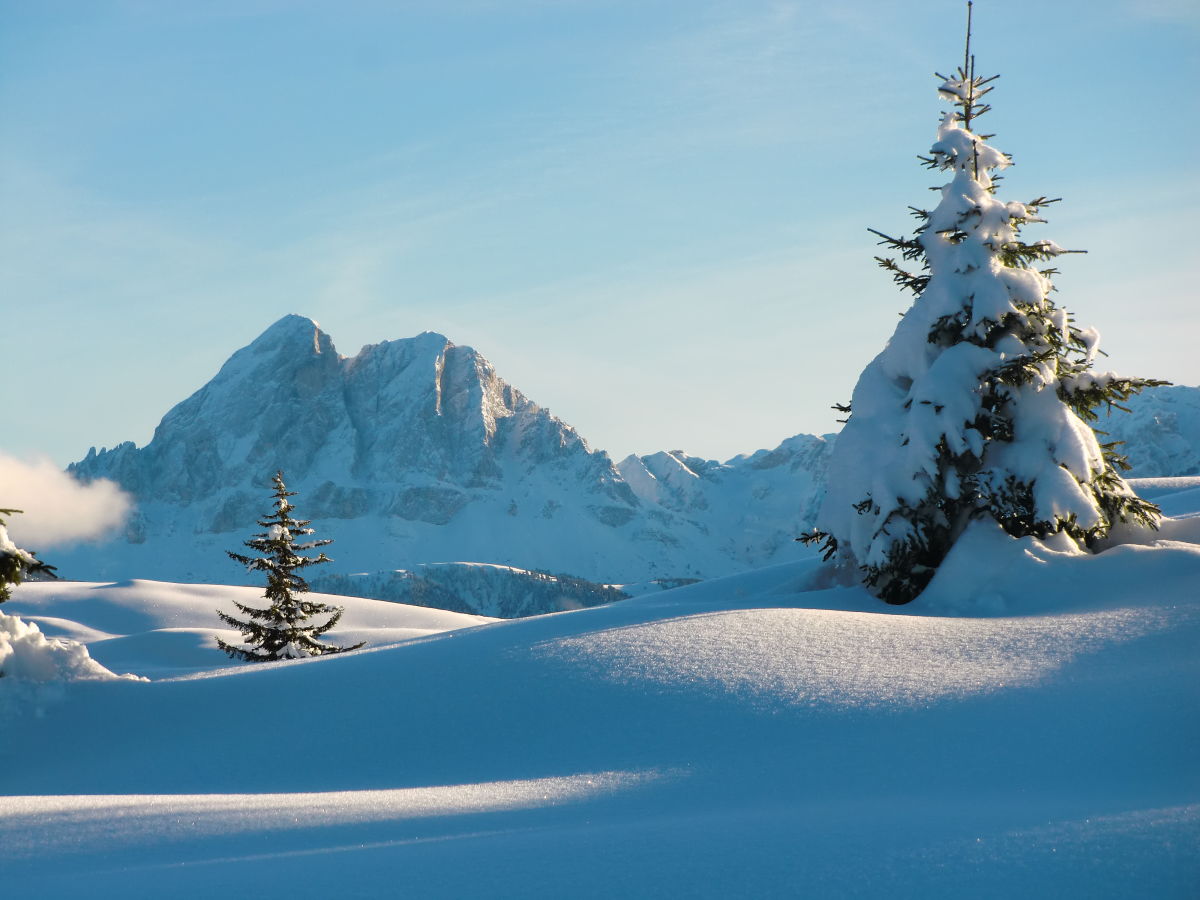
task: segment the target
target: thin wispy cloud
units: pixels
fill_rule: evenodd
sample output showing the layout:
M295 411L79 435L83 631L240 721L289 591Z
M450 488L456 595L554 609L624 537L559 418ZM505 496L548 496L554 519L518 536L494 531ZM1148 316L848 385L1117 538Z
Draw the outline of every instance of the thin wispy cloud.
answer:
M136 0L98 5L96 17L67 21L18 15L22 53L13 56L6 97L15 111L5 159L0 159L0 290L19 301L5 322L24 339L11 342L7 401L40 395L36 426L8 446L51 448L61 464L82 456L89 444L146 441L159 417L276 318L293 311L315 316L352 353L360 345L428 329L518 364L504 372L534 399L594 390L590 372L626 370L660 374L672 385L672 369L637 355L670 353L683 337L664 337L661 349L620 329L685 328L688 342L719 344L730 328L704 333L703 320L727 323L724 309L759 310L758 297L791 298L774 307L773 335L791 334L804 365L826 378L852 379L873 349L851 346L864 331L838 317L850 306L885 306L884 332L901 301L870 257L877 249L866 227L898 233L938 179L912 160L929 146L940 110L931 73L962 58L960 4L915 7L890 0L832 7L812 0L705 0L702 3L352 1L336 12L323 3L256 0L182 9ZM1088 223L1057 210L1045 236L1100 253L1095 231L1118 219L1105 204L1126 208L1146 164L1144 131L1168 120L1183 147L1196 118L1158 88L1190 71L1174 30L1152 24L1189 5L1102 0L1101 4L975 4L980 61L1002 73L992 127L1018 160L1004 187L1008 197L1065 196L1075 210L1099 198ZM786 351L748 367L746 340L711 363L745 405L758 402L758 380L788 381L795 371ZM634 411L632 394L605 416L622 422L613 437L587 432L598 444L651 446L677 440L656 416ZM1068 306L1107 331L1125 327L1131 315L1094 309L1087 273L1102 270L1092 256L1070 266ZM1053 59L1030 59L1021 47L1021 18L1034 15L1057 42ZM765 405L779 423L729 449L750 450L790 432L826 427ZM1137 239L1146 264L1160 272L1188 270L1171 234L1154 244ZM1176 184L1188 161L1155 153L1153 177ZM532 363L548 351L580 342L572 365ZM709 428L711 447L689 442L697 453L724 453L730 429ZM1182 328L1159 338L1163 353L1187 353ZM813 349L804 343L818 319L828 336ZM1110 76L1112 58L1146 61ZM1071 77L1071 108L1064 110L1065 78Z
M1200 5L1193 0L1127 0L1125 7L1132 15L1170 23L1200 26Z

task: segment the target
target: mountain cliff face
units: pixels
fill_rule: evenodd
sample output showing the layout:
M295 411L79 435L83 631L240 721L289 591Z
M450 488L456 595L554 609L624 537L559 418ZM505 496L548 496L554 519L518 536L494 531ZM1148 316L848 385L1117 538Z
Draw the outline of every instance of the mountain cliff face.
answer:
M224 554L256 529L255 519L267 511L269 475L282 468L300 514L312 520L321 537L333 537L331 574L406 569L425 563L466 560L570 574L606 584L714 576L799 553L791 539L806 522L819 487L825 440L801 436L775 450L721 464L673 454L628 458L618 470L604 451L592 451L576 431L500 379L485 358L434 333L364 347L354 358L339 356L330 338L310 319L288 315L230 358L210 382L166 414L149 444L93 451L69 470L80 479L112 478L136 498L137 511L122 539L56 554L61 569L74 578L165 578L233 582L245 579Z
M194 530L219 534L252 522L261 509L265 479L278 468L305 491L304 509L313 518L351 519L374 513L438 525L446 524L479 493L498 490L508 481L543 480L555 473L584 486L592 513L601 520L627 517L635 501L603 453L592 453L574 431L499 379L488 362L470 348L457 346L436 333L368 346L353 358L339 357L329 337L310 320L292 314L276 323L254 342L233 355L214 379L164 416L150 444L140 450L128 442L110 451L93 452L69 469L83 479L111 477L141 500L188 506Z

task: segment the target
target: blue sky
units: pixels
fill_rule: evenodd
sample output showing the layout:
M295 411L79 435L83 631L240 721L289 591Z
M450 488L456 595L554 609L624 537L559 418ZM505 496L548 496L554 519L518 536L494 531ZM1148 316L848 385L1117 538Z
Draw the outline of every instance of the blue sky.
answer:
M900 232L937 179L914 160L930 146L941 109L931 75L960 61L964 8L960 2L535 2L277 2L273 0L0 2L0 293L5 329L0 399L10 418L0 449L69 463L94 446L148 441L161 415L208 380L230 354L289 311L315 317L347 356L364 344L435 330L483 352L504 378L615 456L674 448L717 459L774 445L789 434L835 430L831 403L848 399L859 371L883 345L908 301L873 264L872 228ZM1063 261L1058 301L1100 332L1114 370L1198 384L1197 257L1191 226L1200 204L1197 156L1200 6L1191 1L977 2L975 47L981 71L1001 73L988 129L1016 161L1000 191L1006 199L1064 196L1033 235L1090 252Z

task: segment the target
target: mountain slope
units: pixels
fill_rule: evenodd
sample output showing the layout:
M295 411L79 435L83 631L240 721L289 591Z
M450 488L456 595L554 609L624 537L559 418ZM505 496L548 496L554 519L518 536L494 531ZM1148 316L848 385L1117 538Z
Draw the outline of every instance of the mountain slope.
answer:
M405 569L368 573L317 575L312 580L313 587L324 592L359 597L383 598L394 602L476 615L510 618L589 607L625 598L627 594L616 586L598 584L573 577L478 563L435 563Z
M367 346L354 358L339 357L329 337L307 318L287 316L233 356L207 385L166 414L146 448L124 444L111 451L92 452L69 470L81 478L111 477L140 499L191 506L198 532L222 532L252 522L262 507L262 480L279 468L307 489L306 508L312 517L346 519L374 512L441 526L452 519L476 492L496 488L509 477L519 483L564 475L585 497L594 516L601 520L628 518L633 499L604 454L592 452L574 431L500 380L484 358L435 334Z
M716 551L739 564L740 569L804 556L793 539L810 525L824 489L825 469L834 436L797 435L782 442L777 449L736 457L724 463L688 456L681 451L626 457L617 468L643 504L692 521L709 536Z
M1123 441L1124 447L1120 450L1129 457L1134 477L1182 476L1200 474L1200 388L1180 385L1172 385L1149 389L1128 402L1129 413L1119 410L1102 413L1094 427L1106 434L1105 441Z

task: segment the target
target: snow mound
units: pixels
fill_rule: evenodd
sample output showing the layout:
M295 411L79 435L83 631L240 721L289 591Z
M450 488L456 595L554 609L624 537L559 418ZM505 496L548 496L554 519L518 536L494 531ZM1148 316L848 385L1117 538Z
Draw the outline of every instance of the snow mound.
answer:
M238 643L238 632L224 627L216 615L218 608L232 613L234 600L251 606L262 603L262 588L172 583L135 580L117 583L56 582L28 582L19 586L6 606L59 643L79 642L90 663L157 679L175 677L237 665L216 647L216 637ZM348 644L364 641L373 648L494 621L485 617L365 599L310 593L316 601L344 607L345 612L337 628L329 633L331 641Z
M42 683L66 681L115 679L119 677L91 658L85 645L70 640L48 639L34 623L25 622L18 617L0 613L0 671L4 676L20 680Z
M1140 495L1157 504L1165 515L1183 519L1197 519L1200 515L1200 476L1186 476L1184 477L1167 477L1130 479L1130 483ZM1192 523L1195 529L1189 536L1175 538L1200 543L1200 523ZM1182 535L1180 524L1165 526L1164 531L1169 530Z
M1003 532L994 522L974 521L943 562L927 589L911 605L913 613L960 616L1038 615L1129 606L1145 606L1148 596L1194 595L1200 580L1200 518L1164 519L1159 531L1140 531L1119 536L1124 541L1093 555L1070 547L1067 542L1039 541L1030 537L1015 539Z
M1120 610L1064 616L997 619L931 619L829 610L763 609L706 614L615 629L550 643L539 648L539 654L583 670L597 678L659 691L704 689L758 707L800 706L832 709L924 707L936 701L989 694L1042 682L1083 654L1108 644L1135 640L1165 627L1168 619L1161 610Z

